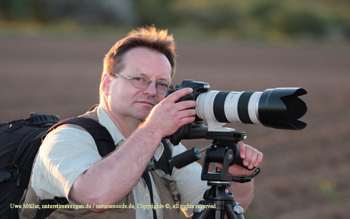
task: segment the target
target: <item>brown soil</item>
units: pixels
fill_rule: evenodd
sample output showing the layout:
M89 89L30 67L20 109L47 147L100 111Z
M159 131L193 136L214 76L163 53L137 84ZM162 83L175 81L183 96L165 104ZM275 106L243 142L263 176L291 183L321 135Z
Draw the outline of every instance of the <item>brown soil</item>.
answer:
M296 218L316 218L339 219L348 217L350 204L350 177L349 173L350 159L350 110L350 52L349 48L269 46L209 44L178 44L178 65L175 85L186 79L193 79L210 83L212 89L218 90L255 91L278 87L304 87L309 93L301 98L308 104L308 112L302 120L309 124L303 131L289 131L266 128L260 125L229 124L238 131L246 131L249 138L245 141L265 153L261 173L256 179L255 198L246 214L246 218L279 218L283 219ZM36 39L1 37L0 42L0 121L27 117L30 112L57 114L64 118L81 114L98 101L98 89L99 79L102 69L102 60L104 55L115 42L109 40L47 39ZM205 140L192 141L184 141L187 146L205 146L211 143Z

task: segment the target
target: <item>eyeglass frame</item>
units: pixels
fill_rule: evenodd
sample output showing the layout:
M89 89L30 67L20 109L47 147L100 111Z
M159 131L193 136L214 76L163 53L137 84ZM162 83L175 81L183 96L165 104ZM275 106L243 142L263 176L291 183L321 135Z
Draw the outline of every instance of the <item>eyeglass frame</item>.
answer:
M153 82L157 83L156 84L156 89L159 94L164 94L166 93L166 91L173 88L172 84L165 80L149 80L149 79L146 75L145 77L137 76L134 77L125 75L118 73L110 73L111 76L118 77L118 76L122 78L130 81L133 86L134 87L138 89L144 89L148 88L151 84ZM139 87L134 85L133 80L137 78L141 78L142 79L147 78L148 81L145 83L146 87ZM167 89L164 93L163 92L159 92L158 86L160 83L164 83L165 82L170 84L167 87Z

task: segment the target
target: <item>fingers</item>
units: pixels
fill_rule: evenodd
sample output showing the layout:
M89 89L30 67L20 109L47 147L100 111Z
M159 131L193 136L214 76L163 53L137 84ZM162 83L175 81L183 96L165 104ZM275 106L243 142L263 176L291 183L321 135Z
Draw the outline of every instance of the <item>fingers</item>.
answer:
M240 155L243 160L243 164L249 168L250 170L259 166L263 159L263 153L252 147L243 143L244 142L238 142L238 144L240 151Z
M151 129L156 130L164 137L168 136L172 134L178 130L182 126L194 122L197 114L196 109L196 102L193 100L189 100L177 102L180 98L189 94L193 91L192 88L183 88L185 89L178 90L168 96L155 106L150 113L143 124L143 127L151 127Z
M182 109L181 108L183 107L176 107L178 108L176 113L177 114L173 115L173 119L176 120L172 123L177 127L177 129L184 125L189 124L195 121L196 111L195 109L187 109L186 107Z
M178 116L180 119L188 117L194 117L195 119L196 113L197 113L195 109L184 109L186 110L182 110L178 112Z
M173 111L173 113L172 117L177 118L179 122L179 124L183 125L188 124L194 121L197 114L196 109L195 111L196 106L196 102L193 100L191 100L176 102L177 101L184 96L188 95L188 94L192 93L193 89L191 88L186 88L179 90L171 94L166 98L162 101L161 105L165 106L166 104L169 110L169 111Z
M193 92L193 89L191 88L184 88L179 90L178 90L172 93L163 100L165 102L169 102L174 103L180 99L180 98L189 94Z
M238 144L240 151L240 155L243 160L243 164L252 170L248 170L236 164L230 166L228 170L228 171L232 176L237 177L247 176L251 175L260 164L261 163L263 158L263 154L259 151L251 146L247 145L242 142L238 142ZM223 165L221 163L217 163L216 166L220 169L222 169Z
M174 107L178 110L180 111L182 110L191 109L193 110L196 106L196 102L194 101L189 100L187 101L182 101L174 104L176 105L172 106ZM192 110L191 112L193 112Z

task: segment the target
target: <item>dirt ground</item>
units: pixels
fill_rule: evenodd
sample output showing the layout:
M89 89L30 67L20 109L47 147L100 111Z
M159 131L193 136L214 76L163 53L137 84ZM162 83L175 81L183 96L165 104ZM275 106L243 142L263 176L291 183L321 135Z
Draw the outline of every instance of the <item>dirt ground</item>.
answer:
M344 48L305 46L279 46L228 44L212 43L208 45L203 44L184 43L177 45L178 59L177 73L174 84L178 84L184 79L193 79L210 83L212 90L258 91L278 87L304 87L309 93L301 98L308 104L308 113L301 119L309 124L303 131L290 131L267 128L261 125L229 124L238 131L245 131L248 137L246 142L256 147L265 154L261 173L256 179L255 198L245 215L248 219L259 218L290 219L294 218L305 219L315 218L334 219L348 218L350 205L350 158L350 110L350 48ZM64 118L81 114L98 101L98 88L103 56L115 42L111 40L76 39L0 37L0 121L27 117L30 112L57 114ZM194 146L206 146L212 142L204 140L188 140L184 143L189 147Z

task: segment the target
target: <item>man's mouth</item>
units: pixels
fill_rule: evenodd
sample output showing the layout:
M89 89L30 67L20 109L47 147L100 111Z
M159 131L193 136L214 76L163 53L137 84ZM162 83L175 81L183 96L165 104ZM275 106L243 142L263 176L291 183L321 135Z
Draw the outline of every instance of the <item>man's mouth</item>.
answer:
M152 107L156 106L155 105L153 102L147 101L140 101L136 102L139 103L151 106Z

